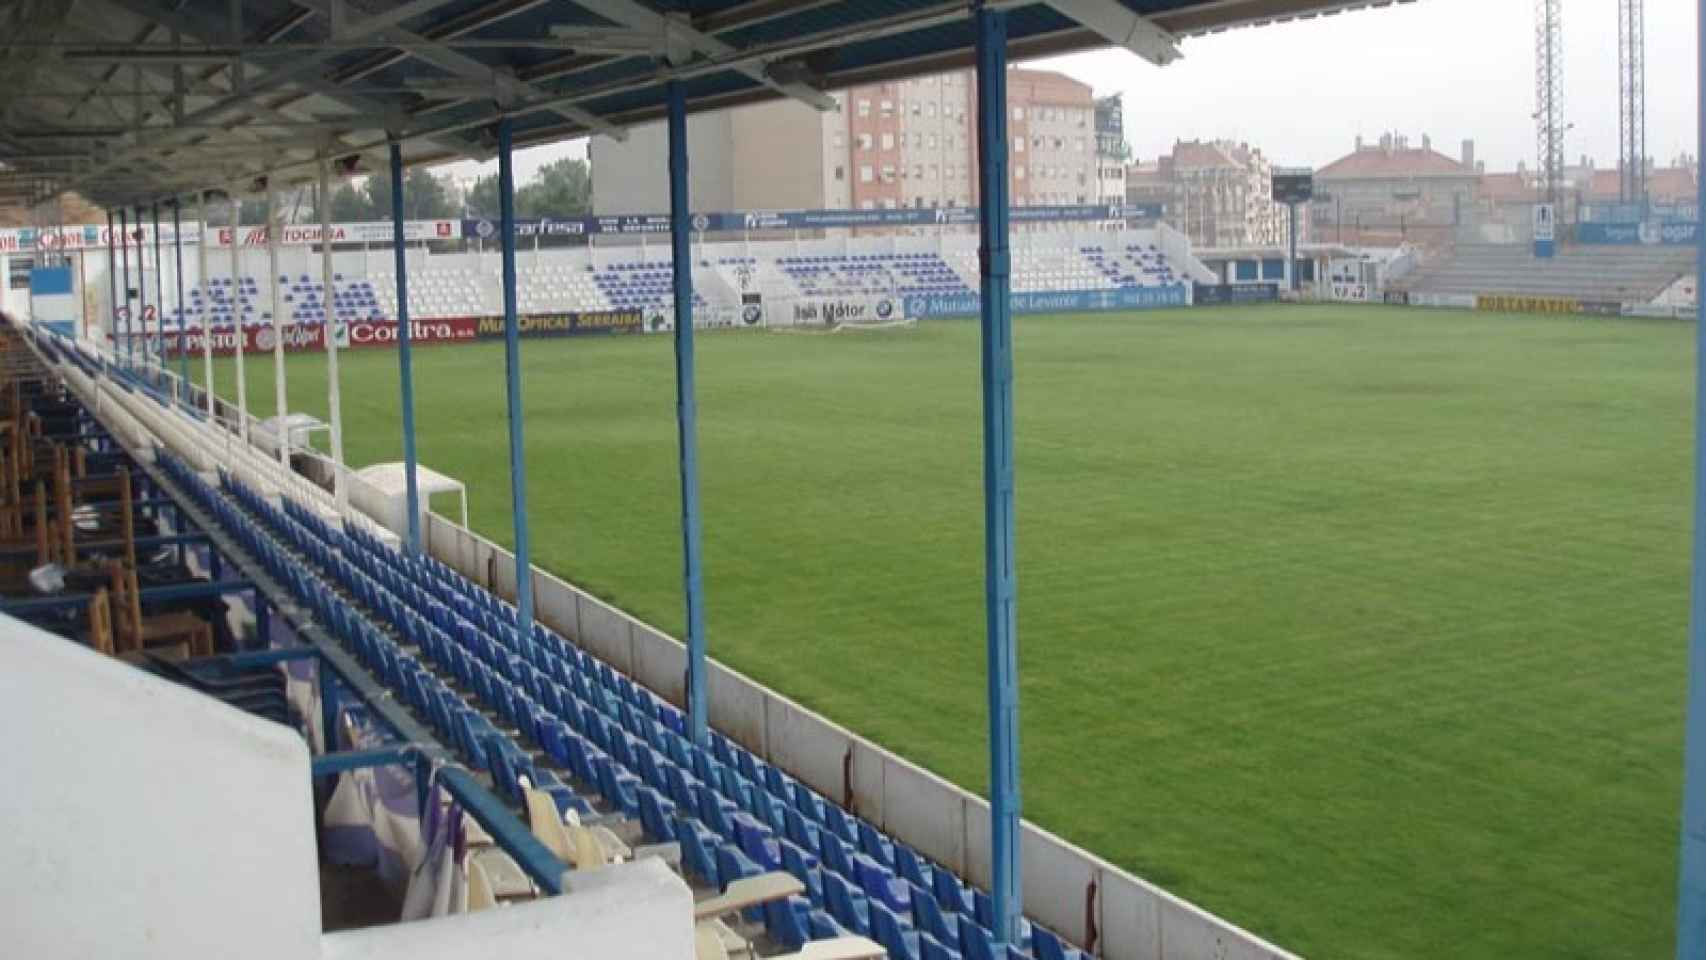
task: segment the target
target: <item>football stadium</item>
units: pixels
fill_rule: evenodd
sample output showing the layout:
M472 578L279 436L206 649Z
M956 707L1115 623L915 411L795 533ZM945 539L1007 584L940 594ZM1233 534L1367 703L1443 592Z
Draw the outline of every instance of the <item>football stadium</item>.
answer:
M1099 94L1042 58L1109 49L1151 71L1226 33L1287 37L1343 17L1379 23L1409 5L1339 0L409 0L81 0L8 4L15 82L0 90L0 199L29 220L0 230L0 703L7 719L3 934L21 957L627 957L663 960L1286 960L1298 957L1706 957L1706 489L1698 165L1656 162L1646 141L1644 4L1618 1L1620 155L1612 171L1565 160L1560 47L1564 2L1533 5L1535 156L1511 174L1391 132L1319 167L1279 166L1248 142L1182 139L1156 164L1129 155L1143 105ZM518 177L517 152L582 142L587 156ZM433 169L496 163L460 187Z

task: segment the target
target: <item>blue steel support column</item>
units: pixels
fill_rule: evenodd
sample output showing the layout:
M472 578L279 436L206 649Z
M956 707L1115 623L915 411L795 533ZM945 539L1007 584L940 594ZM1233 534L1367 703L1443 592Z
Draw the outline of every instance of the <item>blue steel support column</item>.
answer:
M404 186L403 163L400 143L393 141L389 148L391 188L393 202L392 217L396 288L399 363L400 367L401 407L408 521L406 546L410 553L418 553L420 548L419 497L416 473L417 457L415 431L410 320L409 316L403 195Z
M157 328L159 336L159 343L156 349L156 363L159 368L164 368L164 348L166 315L163 294L163 285L164 263L162 255L161 227L158 200L151 204L154 235L154 249L156 272L156 298Z
M106 213L107 219L107 242L110 316L109 321L109 332L113 338L115 356L117 351L119 310L117 273L118 265L113 246L114 234L114 225L112 213L109 208Z
M187 399L190 395L188 346L184 302L184 290L181 217L181 200L173 197L172 204L176 274L176 294L175 299L177 318L180 388L182 397Z
M674 336L685 597L687 620L688 671L686 685L691 738L696 745L707 746L708 696L701 568L701 528L698 498L695 382L687 147L684 89L678 80L668 83L668 169L670 185L674 312Z
M976 11L977 114L980 203L981 348L984 451L987 670L990 734L991 859L993 870L994 935L999 942L1016 943L1022 908L1020 858L1020 792L1015 563L1015 531L1008 171L1006 57L1006 14L980 4Z
M120 252L121 258L123 302L120 312L122 323L125 360L127 366L131 363L134 346L132 342L131 331L128 246L129 242L129 230L126 210L122 207L119 212L120 234ZM116 359L118 351L115 347L114 354Z
M137 337L141 355L142 371L145 378L149 361L148 354L148 327L146 317L147 302L146 297L146 250L144 224L144 208L140 205L135 208L135 230L138 256L137 260L138 304L136 313Z
M531 644L533 613L530 554L527 511L525 461L522 416L519 330L517 312L516 253L511 117L505 116L498 121L498 144L503 307L504 314L507 412L508 416L518 621L524 650Z
M1694 496L1694 517L1689 634L1688 701L1685 728L1684 782L1677 917L1677 960L1698 960L1706 955L1706 298L1697 298ZM1699 146L1706 150L1706 0L1698 2L1697 68L1699 124L1697 132ZM1696 291L1706 289L1706 232L1697 232ZM1706 216L1706 193L1697 198L1697 217Z

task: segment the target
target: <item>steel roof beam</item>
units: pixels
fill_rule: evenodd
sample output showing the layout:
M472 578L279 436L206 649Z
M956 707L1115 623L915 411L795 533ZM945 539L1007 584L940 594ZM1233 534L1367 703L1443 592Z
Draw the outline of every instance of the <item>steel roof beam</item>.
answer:
M684 19L666 15L638 0L575 0L576 4L606 19L635 31L655 34L662 40L662 55L674 66L685 66L695 53L710 59L726 59L738 54L735 47L709 34L696 29ZM770 63L738 63L731 68L759 84L825 112L837 111L838 105L834 98L801 79L782 78L772 73Z
M1158 27L1151 21L1115 0L1044 0L1044 4L1057 12L1082 24L1110 43L1131 52L1157 66L1164 66L1183 57L1177 45L1177 38ZM1028 3L1014 2L1007 6L1022 6Z
M493 88L493 99L501 103L543 96L544 92L508 73L494 70L482 62L394 25L380 29L383 36L408 45L410 55L464 79L490 83ZM627 131L588 112L569 105L552 110L563 117L620 140L626 139ZM296 4L313 10L329 18L331 13L330 0L293 0Z

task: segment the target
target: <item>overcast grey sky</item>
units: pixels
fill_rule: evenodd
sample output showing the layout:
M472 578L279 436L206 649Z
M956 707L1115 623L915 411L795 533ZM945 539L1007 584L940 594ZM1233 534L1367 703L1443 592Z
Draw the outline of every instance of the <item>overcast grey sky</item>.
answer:
M1126 134L1138 158L1152 160L1178 139L1223 137L1249 141L1282 164L1322 166L1350 150L1358 133L1371 140L1393 129L1419 143L1422 133L1432 135L1436 149L1456 157L1461 139L1472 138L1489 170L1509 170L1534 155L1533 4L1530 0L1418 0L1414 3L1189 39L1183 45L1185 59L1159 69L1121 51L1104 50L1036 62L1090 83L1098 95L1124 91ZM1615 0L1564 0L1565 118L1576 126L1567 136L1566 153L1572 163L1584 153L1614 168L1618 150L1617 17ZM1695 4L1689 0L1646 0L1648 153L1664 165L1681 152L1695 152ZM517 176L525 181L544 163L563 155L585 156L584 140L517 152ZM465 162L449 168L465 174L476 166Z

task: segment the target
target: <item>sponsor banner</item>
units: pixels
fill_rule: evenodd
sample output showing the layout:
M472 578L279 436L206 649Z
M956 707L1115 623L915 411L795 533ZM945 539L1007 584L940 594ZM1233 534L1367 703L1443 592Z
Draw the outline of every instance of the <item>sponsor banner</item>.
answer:
M646 319L639 310L617 310L529 315L518 317L518 326L521 337L555 337L584 335L646 332L648 325ZM500 338L504 336L504 318L500 316L485 316L476 318L477 339Z
M1011 295L1012 311L1019 314L1128 310L1187 305L1187 292L1183 283L1164 286L1111 290L1016 293ZM977 293L944 296L906 296L902 305L904 316L920 319L939 317L977 315L981 309L981 298Z
M391 221L336 223L331 225L332 243L391 243L393 234ZM459 239L461 235L458 224L451 220L405 220L404 233L406 242ZM209 234L209 244L228 249L235 242L244 247L264 246L268 241L268 229L263 225L242 226L234 230L229 227L216 228ZM286 224L280 232L279 243L283 246L299 246L321 243L321 226L314 224Z
M1474 295L1430 293L1412 291L1407 294L1408 305L1439 308L1470 309L1475 308L1477 299Z
M1384 293L1384 303L1391 305L1409 305L1411 301L1409 292L1398 290L1389 290Z
M480 320L474 317L453 317L412 320L409 327L411 345L471 341L479 338ZM355 321L348 325L348 345L352 348L394 347L398 341L399 327L397 323L386 321Z
M1577 243L1597 245L1694 245L1697 239L1697 223L1690 221L1667 220L1661 221L1612 223L1608 222L1581 223L1575 227Z
M1330 285L1330 295L1333 300L1357 302L1367 302L1370 298L1370 291L1367 284L1357 283L1335 282Z
M1622 302L1606 301L1580 301L1580 312L1591 315L1613 317L1624 315Z
M783 325L805 326L818 325L830 326L845 323L883 323L905 319L906 313L905 304L892 297L841 298L817 297L791 301L791 315L781 321ZM756 319L749 322L743 312L743 324L754 325L763 318L762 311Z
M861 210L820 209L777 211L711 212L693 214L690 225L697 232L726 232L896 226L969 225L977 223L978 209L973 207L916 208ZM670 218L663 213L552 219L517 219L515 226L517 237L550 236L581 236L604 233L633 234L668 233ZM1158 220L1163 212L1160 204L1071 205L1014 207L1009 212L1013 223L1040 222L1131 220ZM468 239L493 239L497 233L497 223L489 219L463 219L462 236Z
M25 227L0 229L0 252L8 253L29 252L39 249L45 251L75 251L97 249L104 250L110 241L117 247L122 241L116 228L111 232L103 225L72 225L45 228ZM136 242L136 230L141 229L144 244L151 247L155 238L153 226L150 222L139 225L131 224L129 241L133 246ZM202 232L195 223L184 224L183 243L198 243ZM160 241L162 245L173 243L177 236L169 223L162 223Z
M1196 284L1194 288L1193 303L1197 305L1215 305L1274 302L1278 300L1280 284L1271 282L1208 285Z
M205 341L211 336L213 354L220 357L231 356L236 353L240 335L244 353L270 353L277 342L277 334L271 325L244 327L240 334L234 326L216 326L209 330L186 330L181 338L178 330L139 332L131 335L135 340L159 341L166 357L178 357L181 342L185 343L191 357L203 355ZM283 328L284 348L287 353L324 349L323 326L288 324Z
M1569 297L1513 295L1499 294L1478 294L1474 299L1474 307L1479 310L1506 312L1560 313L1571 314L1583 312L1583 305L1577 298Z

